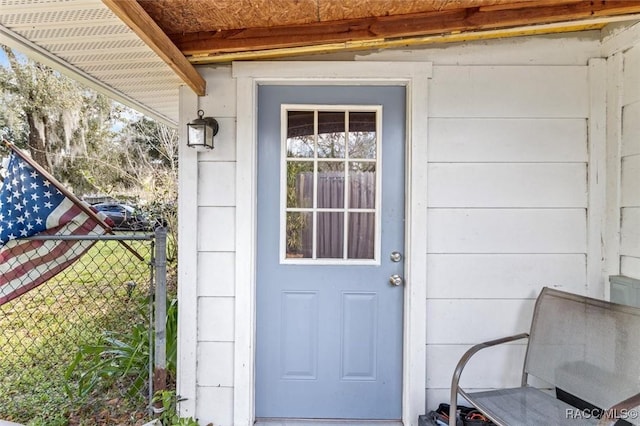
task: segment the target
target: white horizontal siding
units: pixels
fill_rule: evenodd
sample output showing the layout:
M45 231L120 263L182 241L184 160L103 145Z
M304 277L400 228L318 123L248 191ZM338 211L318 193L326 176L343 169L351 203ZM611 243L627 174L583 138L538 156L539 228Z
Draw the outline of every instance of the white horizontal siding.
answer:
M212 423L216 426L233 426L233 388L225 387L210 387L198 386L197 391L197 409L199 424L207 424Z
M525 299L537 297L541 287L546 286L573 292L584 293L586 278L586 256L582 254L431 254L428 258L428 282L427 297L435 299L448 299L462 298L481 299L498 297L503 298Z
M235 253L231 252L198 252L198 295L202 297L233 297L235 293Z
M234 318L235 304L234 298L212 297L200 297L198 301L198 340L200 343L205 341L216 342L233 342L234 338L234 322L229 320Z
M448 402L451 377L456 363L470 344L529 331L535 300L542 287L547 286L583 294L587 292L588 147L589 90L588 67L513 66L509 67L454 66L435 68L431 86L428 172L427 365L427 406L433 408L440 402ZM525 347L519 343L479 353L466 370L461 383L474 391L520 384Z
M428 149L430 162L587 162L586 119L511 119L489 118L485 119L471 118L431 118L429 122L429 144Z
M640 258L640 208L623 208L622 211L621 236L621 255L623 255Z
M466 366L460 384L466 388L490 388L513 387L518 386L521 382L523 365L527 340L523 339L511 344L503 345L483 350L477 353ZM431 345L427 355L427 368L429 372L426 383L428 388L448 388L451 383L452 375L458 361L471 345Z
M584 209L430 209L428 225L428 253L586 253L586 217Z
M622 174L621 207L640 207L640 154L638 155L627 156L622 159Z
M457 345L462 344L471 344L529 331L535 300L523 299L508 300L500 299L486 299L482 300L464 299L427 299L427 345L440 344L447 344Z
M621 256L621 274L628 276L633 278L640 279L640 257Z
M622 124L622 140L620 150L620 227L620 274L635 278L640 278L640 120L640 46L636 46L624 52Z
M622 141L621 154L623 157L633 155L640 155L640 101L623 107L622 136Z
M198 207L198 251L235 251L235 207Z
M511 67L483 66L462 67L454 66L434 66L432 84L430 88L429 111L431 117L465 117L562 118L583 118L588 116L589 108L589 95L587 75L587 68L582 66L556 66L552 67L538 66L515 66Z
M584 163L534 163L504 164L484 163L480 164L430 163L428 171L428 201L430 207L562 207L566 208L587 206L587 171Z
M632 103L640 101L640 81L638 77L640 74L640 46L636 46L625 52L624 60L623 95L623 105L628 105Z
M198 108L204 111L204 116L208 116L216 118L223 117L235 118L237 111L236 80L232 78L232 71L230 66L224 66L220 67L199 67L198 70L207 83L207 96L199 97L198 100L199 103Z
M215 118L219 124L219 129L218 133L214 138L214 149L200 152L198 154L198 158L200 162L204 162L209 161L213 162L220 161L227 162L236 160L236 121L235 117L222 117L216 116Z
M197 382L199 386L233 387L233 362L234 346L233 342L200 342L198 346L198 358L200 361L197 366ZM220 368L220 366L225 366L225 368Z
M198 206L235 206L236 191L235 190L236 166L235 162L219 162L199 161L198 186Z

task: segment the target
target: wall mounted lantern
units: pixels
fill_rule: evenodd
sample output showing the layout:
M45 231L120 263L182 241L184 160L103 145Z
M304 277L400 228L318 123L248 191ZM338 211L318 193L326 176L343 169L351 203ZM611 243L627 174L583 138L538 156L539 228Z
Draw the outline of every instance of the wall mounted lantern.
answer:
M214 136L218 133L219 127L218 123L213 117L204 117L204 110L198 110L198 118L194 119L192 122L187 124L188 129L187 144L189 147L213 149L214 147Z

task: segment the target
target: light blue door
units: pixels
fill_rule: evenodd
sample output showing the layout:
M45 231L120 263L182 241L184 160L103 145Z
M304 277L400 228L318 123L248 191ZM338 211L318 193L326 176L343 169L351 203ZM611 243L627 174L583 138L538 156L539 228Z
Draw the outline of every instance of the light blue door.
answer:
M258 221L256 336L256 418L401 419L402 369L404 234L405 89L401 87L373 86L260 86L258 93Z

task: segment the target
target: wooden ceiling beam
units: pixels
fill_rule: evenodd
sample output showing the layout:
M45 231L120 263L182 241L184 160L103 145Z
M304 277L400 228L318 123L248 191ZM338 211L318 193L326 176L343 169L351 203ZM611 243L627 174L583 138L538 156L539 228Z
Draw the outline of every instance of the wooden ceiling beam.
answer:
M188 57L190 61L195 65L218 63L225 63L242 60L269 60L278 58L351 51L394 48L418 46L488 40L501 38L553 34L579 31L600 30L607 24L597 20L590 20L588 24L583 21L574 21L570 23L560 23L523 27L465 32L452 34L423 36L389 40L379 39L298 47L227 53L213 55ZM635 15L635 19L640 19L640 15Z
M535 2L535 7L557 5L560 3L577 3L584 2L584 0L560 0L562 1L554 0L527 0L523 1L519 1L483 6L482 5L478 6L480 11L484 12L489 11L501 10L514 9L520 9L524 8L531 7L532 1Z
M372 39L388 39L504 28L561 22L569 22L574 20L640 13L640 1L630 0L602 1L582 1L568 0L562 3L540 0L519 3L520 8L482 8L478 7L390 16L320 22L301 25L218 31L171 35L173 42L185 55L202 56L214 54L315 45L322 44L361 41Z
M144 41L179 77L183 81L199 96L204 96L206 89L206 82L189 61L185 57L169 38L135 0L103 0L103 3L112 11Z

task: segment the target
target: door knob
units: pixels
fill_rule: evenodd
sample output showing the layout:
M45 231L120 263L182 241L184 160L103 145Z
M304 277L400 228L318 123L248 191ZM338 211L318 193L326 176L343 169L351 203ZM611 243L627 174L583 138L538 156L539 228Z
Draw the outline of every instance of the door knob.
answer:
M401 253L397 251L393 251L390 255L390 260L393 262L400 262L402 259L402 255Z
M394 286L398 286L402 285L404 280L403 279L400 275L396 274L392 274L389 279L389 283Z

